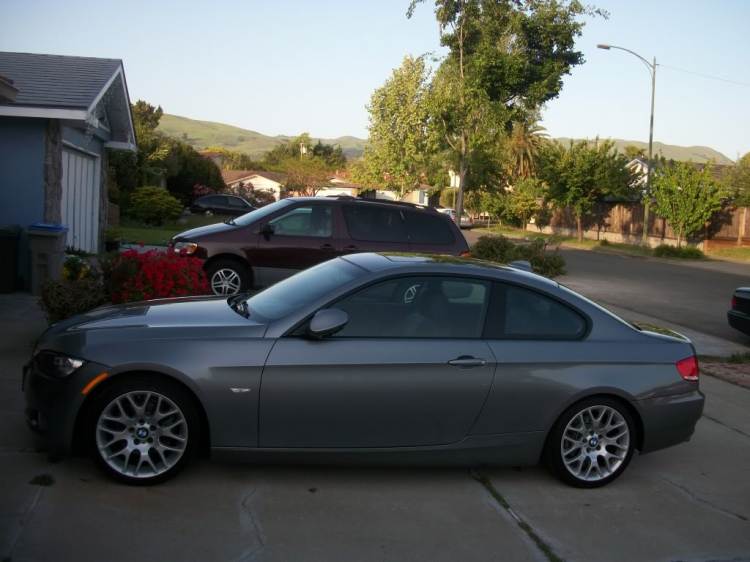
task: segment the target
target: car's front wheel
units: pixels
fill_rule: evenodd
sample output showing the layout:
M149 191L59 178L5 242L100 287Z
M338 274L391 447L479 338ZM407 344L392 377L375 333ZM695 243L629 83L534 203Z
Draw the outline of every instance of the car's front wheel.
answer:
M93 459L105 473L123 483L134 485L148 485L162 482L173 477L189 462L197 450L200 434L200 423L198 414L192 400L178 384L165 380L136 375L124 377L114 383L96 398L89 413L87 426Z
M547 444L547 453L548 461L555 475L563 481L575 487L588 488L600 487L611 482L621 475L628 465L634 452L636 439L634 423L632 417L624 406L615 400L603 397L585 400L569 408L561 417L553 429Z
M232 260L221 260L208 265L206 272L213 295L227 295L228 296L248 291L250 287L250 276L246 268L240 264Z

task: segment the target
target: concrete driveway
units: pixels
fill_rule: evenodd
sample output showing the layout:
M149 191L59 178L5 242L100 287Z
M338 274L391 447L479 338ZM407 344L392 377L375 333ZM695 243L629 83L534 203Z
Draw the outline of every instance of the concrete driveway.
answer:
M45 326L31 296L0 297L0 561L36 561L293 560L318 561L371 560L504 561L527 560L714 560L750 561L750 391L705 376L702 385L708 396L706 414L691 442L669 450L635 458L627 473L613 485L599 490L581 491L563 486L542 469L361 469L219 465L201 459L173 481L153 488L131 488L109 482L84 458L70 458L54 464L47 462L43 443L25 427L19 370L29 355L31 342Z

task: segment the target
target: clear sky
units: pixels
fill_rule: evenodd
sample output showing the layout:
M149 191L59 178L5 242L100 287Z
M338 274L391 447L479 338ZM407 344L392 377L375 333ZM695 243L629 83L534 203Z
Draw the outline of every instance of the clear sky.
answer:
M364 104L406 55L441 51L431 1L419 7L413 20L405 17L408 0L224 0L202 1L132 0L125 2L95 0L0 0L0 50L118 58L123 59L132 100L143 99L162 106L167 113L231 124L270 135L309 132L315 137L366 136L367 115ZM639 60L624 52L598 50L595 45L602 42L625 47L666 65L750 84L750 0L590 0L610 12L610 20L589 20L578 44L587 61L567 78L561 96L548 104L543 121L552 136L583 137L599 136L647 141L650 86L648 71ZM733 159L750 149L750 87L707 79L660 67L657 72L655 140L672 144L711 146Z

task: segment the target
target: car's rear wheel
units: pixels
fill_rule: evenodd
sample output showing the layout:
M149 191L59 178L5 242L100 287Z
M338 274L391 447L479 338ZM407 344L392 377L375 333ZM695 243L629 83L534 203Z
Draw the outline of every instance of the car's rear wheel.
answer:
M239 293L248 291L250 287L250 276L246 268L240 264L232 260L220 260L209 265L206 272L211 289L213 294L229 296Z
M87 429L92 456L97 464L107 475L123 483L134 485L151 485L170 479L185 467L196 452L200 436L200 420L193 401L179 385L168 381L140 376L124 376L122 380L116 382L97 397L89 412Z
M624 406L615 400L603 397L585 400L568 409L561 417L553 429L547 444L547 453L548 461L555 475L563 481L575 487L592 488L603 486L618 478L628 466L634 452L636 440L635 429L632 417Z
M208 209L206 210L205 210L203 214L207 217L211 217L215 214L214 213L212 210Z

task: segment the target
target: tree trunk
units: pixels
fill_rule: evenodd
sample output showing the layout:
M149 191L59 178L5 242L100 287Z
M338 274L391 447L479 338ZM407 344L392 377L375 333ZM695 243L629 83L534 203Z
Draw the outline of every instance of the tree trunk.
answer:
M741 247L743 238L745 234L745 228L747 207L742 207L740 212L738 233L737 246Z
M677 246L678 248L681 247L682 238L683 232L683 228L681 225L678 230L677 242Z
M583 241L582 219L579 215L577 218L576 216L577 224L577 232L578 242Z

